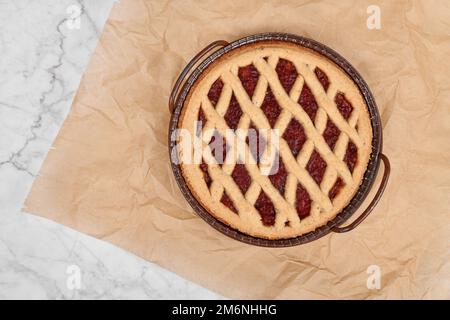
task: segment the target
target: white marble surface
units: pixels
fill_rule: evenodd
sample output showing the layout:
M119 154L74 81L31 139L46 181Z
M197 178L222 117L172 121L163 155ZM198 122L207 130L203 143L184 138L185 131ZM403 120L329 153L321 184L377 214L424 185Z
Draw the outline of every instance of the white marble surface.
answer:
M113 298L134 299L171 299L221 298L219 296L155 265L111 245L87 236L47 220L24 213L20 210L24 200L51 144L70 109L71 103L83 72L93 51L114 0L87 0L83 1L67 0L0 0L0 299L24 298L63 299L81 298L86 299ZM70 5L80 8L80 28L68 21ZM80 289L72 286L70 265L77 265L81 273Z

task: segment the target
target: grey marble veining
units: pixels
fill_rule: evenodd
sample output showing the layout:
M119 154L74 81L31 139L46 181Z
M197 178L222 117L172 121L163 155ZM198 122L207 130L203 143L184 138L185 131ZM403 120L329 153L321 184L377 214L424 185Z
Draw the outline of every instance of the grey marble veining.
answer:
M21 209L23 202L40 167L69 110L81 77L93 51L114 0L87 0L83 1L65 0L54 1L50 0L0 0L0 298L51 299L100 299L110 298L114 299L221 298L217 295L157 266L109 244L87 236L45 219L23 213ZM72 282L74 273L80 274L79 282ZM79 29L76 25L79 16Z

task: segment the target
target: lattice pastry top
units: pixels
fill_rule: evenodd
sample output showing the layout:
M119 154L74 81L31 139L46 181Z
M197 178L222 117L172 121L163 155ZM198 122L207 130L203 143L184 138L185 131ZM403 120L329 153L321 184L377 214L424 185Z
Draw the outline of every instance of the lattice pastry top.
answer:
M230 226L244 233L261 238L278 239L295 237L314 230L332 220L350 201L360 186L371 154L372 130L368 109L358 88L347 74L338 66L318 53L300 46L276 41L267 41L240 47L219 58L206 69L192 87L184 103L178 127L186 130L193 136L200 137L203 152L197 160L181 164L182 174L192 194L209 213ZM195 160L195 147L193 143L191 149L182 151L185 156L188 152ZM249 143L249 137L256 137L256 143Z

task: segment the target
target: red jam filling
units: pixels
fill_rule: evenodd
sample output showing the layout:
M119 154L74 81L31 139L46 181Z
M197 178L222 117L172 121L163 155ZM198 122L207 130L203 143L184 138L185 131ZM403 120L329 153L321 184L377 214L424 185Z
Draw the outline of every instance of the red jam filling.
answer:
M336 143L339 137L340 133L340 129L329 119L327 121L326 127L324 131L323 136L330 149L333 150Z
M276 214L274 206L270 199L264 192L265 191L261 191L255 203L255 207L258 211L261 217L261 222L262 220L263 225L270 226L271 226L275 224L275 218Z
M308 216L309 216L311 208L311 199L307 191L299 184L297 184L296 195L296 208L299 218L302 219Z
M209 188L212 182L212 180L208 172L208 166L202 159L202 162L199 167L200 167L201 171L202 171L204 180L208 188Z
M275 70L276 70L279 79L283 87L288 95L293 85L297 78L298 74L296 69L293 63L287 60L280 58Z
M317 78L321 84L325 91L327 91L328 88L330 83L328 77L323 70L322 70L318 67L317 66L314 70L314 72Z
M264 100L261 106L261 110L263 111L267 118L272 128L273 128L281 112L281 109L270 88L269 86L266 92Z
M253 157L256 161L258 163L259 163L262 156L266 147L266 142L264 138L260 137L259 132L252 122L251 123L246 140L246 142L249 146L250 151ZM251 139L252 143L251 144L249 139Z
M279 157L278 169L275 174L273 174L268 176L269 179L272 183L275 188L279 191L281 195L284 195L286 181L287 179L287 175L288 175L285 167L283 161Z
M226 192L224 192L221 198L220 202L230 209L232 211L237 214L238 213L235 207L233 202Z
M214 107L217 103L219 99L224 85L223 81L219 78L218 78L212 85L208 93L208 97Z
M340 177L338 177L333 186L330 190L328 195L331 200L332 200L337 196L344 185L345 185L343 181Z
M297 156L307 139L303 127L297 120L293 118L289 123L286 129L283 134L283 139L285 139L289 146L295 158Z
M236 164L233 171L231 175L233 179L238 186L244 195L246 193L251 184L252 180L244 164Z
M327 165L320 155L316 150L314 150L307 164L306 168L308 172L317 184L320 184L323 178Z
M207 120L206 121L206 117L201 107L199 110L198 117L198 121L202 123L199 124L201 124L201 128L199 129L203 129L205 125Z
M233 94L231 98L229 106L224 116L224 118L227 124L230 128L234 130L237 129L239 121L243 113L239 104L234 94Z
M245 90L251 99L252 95L253 96L257 83L259 77L259 73L257 69L255 68L253 64L249 64L249 65L242 67L239 68L238 72L238 76Z
M338 92L335 97L335 102L338 109L341 114L344 118L344 119L348 120L353 110L353 108L350 102L346 99L344 94L340 92Z
M226 139L220 135L216 130L215 132L211 139L209 143L211 150L212 155L214 156L218 164L221 165L225 162L227 152L227 148Z
M349 141L344 158L344 161L347 165L351 173L352 172L353 173L354 168L357 162L357 148L355 144L351 141Z
M312 121L314 123L316 115L318 108L318 106L313 94L307 84L305 83L303 86L298 102L302 107L308 115Z

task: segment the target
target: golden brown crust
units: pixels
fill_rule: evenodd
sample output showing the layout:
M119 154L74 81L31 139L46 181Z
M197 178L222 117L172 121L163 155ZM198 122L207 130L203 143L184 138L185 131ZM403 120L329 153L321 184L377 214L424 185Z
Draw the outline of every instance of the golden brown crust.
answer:
M205 183L199 165L182 163L181 170L187 185L198 202L212 215L224 223L244 233L257 237L269 239L291 238L310 232L332 220L351 200L362 182L372 150L372 130L368 109L358 88L347 74L341 68L325 57L312 50L297 45L279 41L263 41L240 47L226 54L215 61L203 72L192 87L183 105L178 127L188 130L193 136L195 123L201 105L207 119L207 128L211 127L222 133L227 127L223 119L231 94L235 95L243 111L243 115L239 123L239 128L248 128L250 121L257 124L258 128L265 128L269 125L259 110L268 82L279 104L284 108L275 126L283 132L290 118L294 118L302 124L309 139L305 144L297 158L293 157L286 143L281 140L279 148L280 154L289 174L287 179L285 195L281 196L266 176L262 176L256 164L245 164L253 182L245 196L237 187L230 175L235 163L222 165L210 164L207 170L213 181L209 189ZM299 75L289 95L282 90L274 69L279 58L283 58L294 63ZM236 76L237 68L252 63L259 70L260 78L252 99L247 96ZM269 227L262 224L260 215L253 205L261 189L266 192L275 206L277 214L274 226ZM305 114L296 102L302 86L306 81L319 106L315 122L311 124ZM312 200L311 215L300 220L295 209L293 192L298 180L305 187ZM313 150L317 150L328 164L321 184L317 186L306 171L305 166ZM341 133L332 152L321 137L328 117L339 127ZM342 92L353 107L353 111L347 122L341 115L332 99L337 92ZM357 147L358 161L353 171L349 171L342 160L349 140L353 141ZM213 82L220 77L224 83L221 97L214 109L206 97ZM330 81L330 88L325 92L312 71L316 66L325 71ZM328 193L337 177L343 178L345 185L333 200L329 200ZM230 196L239 214L233 212L219 201L224 191ZM262 57L269 57L267 63ZM289 226L285 226L285 221L289 221ZM210 137L206 137L204 147L206 143Z

